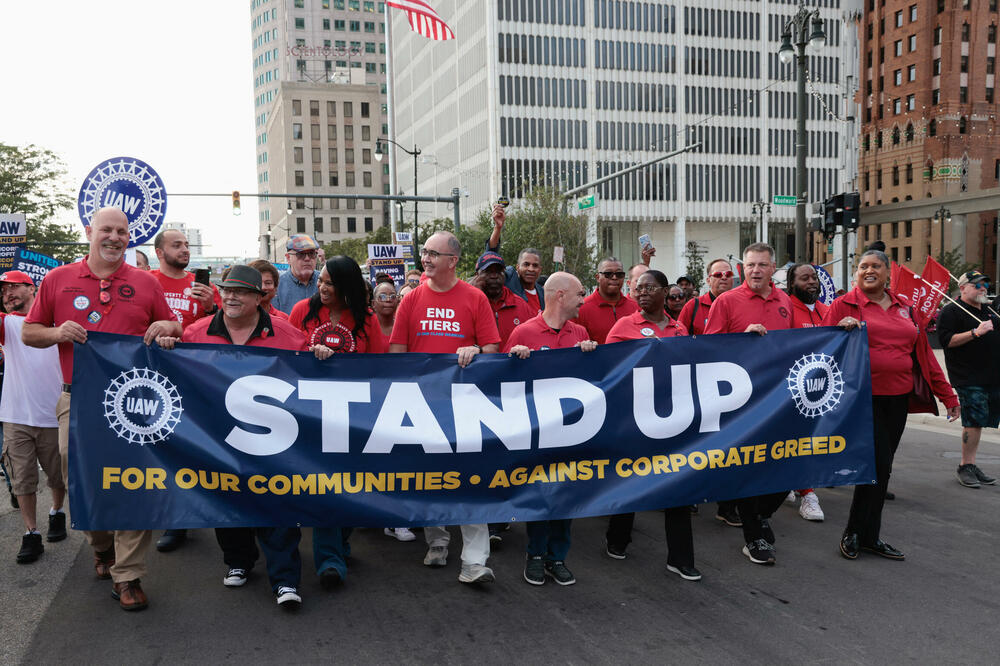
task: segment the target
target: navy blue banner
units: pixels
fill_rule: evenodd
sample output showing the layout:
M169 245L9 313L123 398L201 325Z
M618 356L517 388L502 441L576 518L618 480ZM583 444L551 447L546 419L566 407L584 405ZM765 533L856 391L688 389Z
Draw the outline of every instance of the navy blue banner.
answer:
M870 375L866 332L818 328L795 331L643 340L600 346L594 353L571 349L536 352L527 361L498 354L477 357L466 370L458 368L454 355L340 355L318 362L312 354L204 344L183 344L170 351L144 346L139 338L94 332L75 350L69 460L73 526L79 529L193 528L219 526L411 526L515 521L600 515L662 508L787 490L874 482Z

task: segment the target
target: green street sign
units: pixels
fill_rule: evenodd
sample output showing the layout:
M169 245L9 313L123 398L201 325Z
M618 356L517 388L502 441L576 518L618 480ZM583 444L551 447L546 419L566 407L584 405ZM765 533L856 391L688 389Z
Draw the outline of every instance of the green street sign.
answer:
M793 206L797 205L797 200L795 196L779 195L774 195L772 201L773 205L789 206Z
M596 206L596 195L589 195L578 200L578 208L581 210L592 208Z

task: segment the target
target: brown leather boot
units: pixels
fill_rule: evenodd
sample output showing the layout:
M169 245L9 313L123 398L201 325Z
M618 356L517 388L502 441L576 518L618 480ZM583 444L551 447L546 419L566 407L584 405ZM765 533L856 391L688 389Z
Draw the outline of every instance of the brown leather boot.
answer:
M98 579L106 580L111 578L110 569L115 563L115 552L113 546L111 549L101 552L95 552L94 557L95 561L94 565L96 575Z
M140 585L140 579L118 583L113 583L112 597L120 602L120 605L123 610L130 611L141 610L146 608L148 604L148 600Z

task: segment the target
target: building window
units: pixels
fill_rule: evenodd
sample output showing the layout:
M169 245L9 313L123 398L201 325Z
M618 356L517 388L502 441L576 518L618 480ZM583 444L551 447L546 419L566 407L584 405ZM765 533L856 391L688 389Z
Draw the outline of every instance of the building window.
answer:
M893 107L894 115L899 115L902 111L901 98L897 98L893 100Z
M994 88L988 86L985 91L985 95L987 103L994 103Z
M961 42L970 42L970 25L966 22L962 24L961 35Z
M370 126L364 125L362 128L362 141L370 141L371 137Z
M337 171L331 171L329 174L329 185L335 187L339 186L339 179ZM334 207L339 207L339 200L334 199L333 202L338 204Z
M330 30L331 26L331 22L329 18L323 18L322 21L322 26L323 30Z
M937 58L933 60L932 67L932 76L939 76L941 72L941 58Z
M323 225L323 218L317 216L314 220L314 227L313 231L317 234L320 234L324 232Z
M963 73L968 73L969 67L969 56L963 55L960 59L960 71Z
M353 117L353 106L352 102L345 101L343 104L344 110L344 117Z
M933 89L932 92L931 99L932 105L937 105L940 100L940 89Z
M350 148L345 148L345 164L354 164L354 149Z
M936 136L936 119L932 118L928 124L928 132L929 136Z
M990 24L988 27L988 43L996 43L997 28L996 24ZM996 12L996 7L995 2L992 10Z
M304 5L304 0L295 0L294 3L294 7L297 8L304 8L305 4Z
M330 220L330 232L338 235L341 231L340 226L340 217L332 217Z
M912 52L916 50L917 39L916 35L910 35L908 39L908 43L909 51Z
M968 86L960 86L960 100L959 98L960 103L968 103Z
M905 182L908 184L912 184L913 180L913 168L912 163L907 163L905 170ZM907 224L907 235L910 235L910 227L911 223L909 221Z
M292 136L293 140L302 140L302 125L299 123L293 123L292 130Z
M934 32L933 45L941 45L942 35L943 29L939 26L935 28ZM939 0L940 1L943 5L943 0Z
M893 186L899 186L899 166L892 166L892 182ZM894 238L896 235L894 231Z
M370 149L364 148L366 149L362 149L362 164L371 164L371 158L372 154Z
M314 146L311 150L312 163L317 164L321 162L321 149Z
M356 233L357 229L357 223L356 218L352 217L347 217L347 233Z
M894 70L894 86L898 86L902 84L902 70L896 69L898 70Z
M304 18L295 18L294 23L295 29L301 30L305 30L305 22Z
M293 150L293 162L299 164L303 162L303 147L294 147Z
M959 134L967 134L967 126L968 124L966 115L959 118Z
M917 21L917 5L915 4L909 7L909 19L911 23Z
M364 231L369 233L373 231L373 217L364 217Z
M370 118L370 104L367 102L362 102L360 105L361 118Z
M296 218L296 233L306 233L305 227L306 223L306 219L304 217Z
M902 40L896 40L894 43L894 55L897 57L901 56L903 52L903 44Z
M345 177L345 185L348 187L353 187L356 185L355 180L355 173L352 171L347 171Z
M915 94L908 94L906 100L906 111L915 111Z
M301 116L302 114L301 100L292 99L292 116Z
M295 171L294 173L295 185L299 187L304 186L304 171Z
M320 130L320 125L316 124L311 124L311 140L317 140L317 141L321 139Z
M310 116L319 116L319 100L310 100Z
M986 74L993 74L995 71L995 56L989 56L986 60Z
M916 81L916 65L909 65L907 69L907 80L911 82Z

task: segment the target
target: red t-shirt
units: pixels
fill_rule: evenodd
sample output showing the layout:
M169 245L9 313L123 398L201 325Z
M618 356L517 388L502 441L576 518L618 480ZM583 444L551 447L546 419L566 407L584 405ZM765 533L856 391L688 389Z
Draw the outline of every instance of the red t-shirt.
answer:
M251 346L300 351L307 350L305 338L301 331L283 319L271 317L259 307L258 309L260 316L257 326L243 346ZM225 325L222 311L211 317L203 317L184 330L182 342L224 344L233 344Z
M873 395L901 395L910 393L913 388L912 363L911 354L914 350L918 335L917 327L911 318L909 305L899 297L886 290L892 300L889 308L885 310L879 305L869 300L859 288L855 287L852 291L836 299L829 308L823 320L824 325L832 326L848 315L866 323L869 343Z
M750 324L762 324L768 331L791 328L791 319L792 305L788 295L771 284L771 291L766 299L750 290L746 282L718 296L713 303L705 329L705 334L730 333L743 333Z
M355 335L353 331L356 323L351 312L343 309L339 322L334 326L330 319L331 314L329 307L321 306L317 317L303 323L309 308L309 299L304 299L296 303L288 317L288 322L305 334L307 345L324 344L337 353L388 353L388 344L375 315L369 312L363 328L364 335Z
M606 344L628 340L657 337L662 338L688 335L687 329L682 324L668 316L668 323L663 329L646 319L644 314L641 310L617 321L606 338Z
M534 317L537 313L535 308L512 292L509 288L504 287L500 300L489 302L494 315L501 341L500 346L504 347L510 335L516 327Z
M169 306L185 328L198 319L206 315L201 302L191 296L191 286L194 281L194 274L186 271L184 277L175 279L165 275L159 270L154 269L148 272L157 278L162 287ZM213 300L217 308L221 306L221 300L218 290L214 285L210 285L213 292Z
M678 317L678 321L687 329L690 334L696 335L700 335L704 333L706 328L711 307L714 301L711 293L707 293L691 299L685 303Z
M828 310L828 306L817 300L814 304L813 310L794 295L788 295L793 305L792 324L791 328L806 328L824 325L823 320Z
M428 284L422 284L404 298L398 307L390 343L406 345L409 352L437 353L455 353L458 348L473 345L499 344L500 339L493 312L484 292L460 280L446 292L433 291Z
M524 345L533 350L543 350L574 347L578 343L591 339L585 328L569 320L558 331L548 326L541 313L516 328L511 335L502 351L506 353L516 345Z
M526 290L524 290L524 298L529 306L532 316L541 313L542 309L540 304L540 300L538 296L537 289L539 288L536 284L535 293L530 293Z
M611 303L603 299L598 290L585 299L577 317L573 321L584 327L589 332L589 338L601 344L605 343L608 332L619 319L632 314L639 310L637 302L622 295L616 303Z

